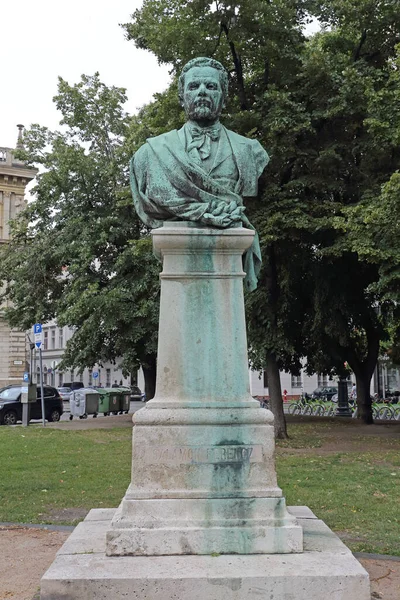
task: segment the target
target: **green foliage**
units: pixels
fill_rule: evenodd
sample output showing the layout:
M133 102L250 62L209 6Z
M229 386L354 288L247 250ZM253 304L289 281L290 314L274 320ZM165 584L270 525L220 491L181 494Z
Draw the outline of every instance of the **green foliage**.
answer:
M399 63L398 35L400 19L397 3L368 0L291 0L224 2L169 0L146 0L124 27L127 35L138 47L154 52L159 62L171 64L175 77L185 62L197 55L211 56L222 62L229 72L230 94L223 120L228 127L260 141L272 157L256 199L246 200L247 215L259 232L264 262L258 291L246 298L250 344L254 366L264 367L267 355L274 355L279 366L295 372L306 355L309 371L342 371L347 360L367 391L381 342L390 336L394 348L398 341L399 239L398 224L400 152ZM13 323L28 323L57 314L61 321L78 327L68 360L80 355L80 346L90 348L90 361L101 350L108 357L128 353L130 364L154 351L157 284L152 281L158 267L138 241L144 232L134 216L127 188L127 159L147 138L181 125L184 117L177 100L176 82L129 121L123 112L124 91L103 86L96 75L72 87L62 80L56 100L68 132L56 135L37 127L28 132L26 159L47 169L40 175L36 201L14 225L15 240L5 255L2 279L9 281L8 296L16 305L8 312ZM321 19L322 31L307 38L303 26L313 17ZM26 282L34 264L40 264L33 284ZM367 406L361 413L366 420L372 416ZM61 266L67 267L68 277L60 277ZM129 278L128 266L138 270ZM130 292L135 300L128 311ZM12 258L13 250L24 260ZM133 339L135 351L128 349Z
M230 76L230 97L223 120L226 125L245 135L256 137L270 153L271 159L258 199L247 201L247 215L259 231L264 260L259 291L247 298L249 338L254 364L262 368L267 355L274 353L281 367L296 370L302 356L308 355L308 370L341 371L347 359L367 390L381 341L395 318L394 297L398 275L398 259L393 245L397 235L379 237L378 229L366 235L366 219L373 224L376 210L382 226L396 198L396 171L400 168L398 67L396 56L400 20L397 3L350 0L295 2L246 0L238 3L171 0L146 0L124 29L136 45L154 53L160 62L171 64L175 74L187 60L197 55L211 56L225 64ZM319 18L324 29L309 39L304 34L304 26L311 17ZM384 266L383 259L389 255L391 260Z
M159 288L158 281L158 264L152 255L150 239L135 214L128 185L128 155L124 144L128 134L130 122L122 107L126 99L124 90L106 87L96 74L92 77L82 76L81 82L72 86L60 78L59 92L54 100L62 115L63 132L52 132L36 125L26 132L24 140L25 150L20 151L20 157L41 169L32 192L34 198L12 224L12 242L2 249L0 277L6 284L4 297L11 301L7 314L10 324L29 329L34 322L45 322L55 317L60 326L67 325L74 329L74 335L68 343L62 366L82 368L103 361L122 358L122 365L126 372L131 372L156 352L156 337Z

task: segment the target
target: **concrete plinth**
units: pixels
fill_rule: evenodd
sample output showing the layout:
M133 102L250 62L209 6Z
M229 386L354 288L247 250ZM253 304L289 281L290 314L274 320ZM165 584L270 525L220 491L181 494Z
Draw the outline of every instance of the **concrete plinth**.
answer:
M84 522L77 527L58 553L57 558L41 580L41 600L163 600L327 600L370 600L370 592L368 574L336 535L306 507L290 507L288 512L297 519L304 532L304 553L281 555L274 554L203 556L138 556L110 557L105 554L105 536L114 513L112 509L92 510Z
M240 227L220 230L183 222L169 222L152 233L155 253L162 259L160 316L156 397L134 415L131 483L107 533L107 554L111 556L143 555L292 553L302 551L302 529L288 512L280 489L277 484L274 460L274 434L272 413L262 408L250 395L243 290L242 254L252 245L254 231Z

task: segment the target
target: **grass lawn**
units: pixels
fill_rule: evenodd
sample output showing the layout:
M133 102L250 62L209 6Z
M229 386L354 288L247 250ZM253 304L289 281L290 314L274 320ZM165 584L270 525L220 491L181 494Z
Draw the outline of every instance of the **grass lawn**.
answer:
M332 422L311 422L305 418L304 422L289 424L290 441L278 442L277 455L278 480L289 505L307 505L337 533L353 551L400 555L400 439L399 426L375 426L371 428L361 428L352 423ZM31 426L27 429L0 427L1 472L0 477L0 522L73 523L82 518L84 509L118 506L130 481L131 447L131 428L99 429L72 431Z

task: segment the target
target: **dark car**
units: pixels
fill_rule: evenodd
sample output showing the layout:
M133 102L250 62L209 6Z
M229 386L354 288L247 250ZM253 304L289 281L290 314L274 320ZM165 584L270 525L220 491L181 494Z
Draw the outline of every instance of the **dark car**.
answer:
M138 386L133 385L129 387L131 391L131 396L130 397L131 401L145 401L145 393L142 393L142 392Z
M338 393L338 388L333 386L320 386L313 391L311 395L312 400L313 399L317 399L331 401L333 396Z
M79 389L81 389L85 387L83 383L84 382L78 382L74 381L76 382L69 382L63 383L62 387L68 388L72 391Z
M22 385L11 385L4 388L0 391L0 424L13 425L22 420L22 408L21 397ZM59 421L63 411L63 402L59 393L56 388L49 386L44 386L45 418L49 421ZM37 401L29 403L30 409L30 420L42 419L41 398L41 393L39 385L37 388Z

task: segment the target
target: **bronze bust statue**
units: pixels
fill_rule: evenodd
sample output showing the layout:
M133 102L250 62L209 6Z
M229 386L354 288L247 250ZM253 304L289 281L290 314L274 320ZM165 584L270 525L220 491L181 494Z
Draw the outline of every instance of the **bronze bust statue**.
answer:
M224 228L242 225L253 229L244 213L243 197L255 197L258 192L258 180L269 160L268 155L257 140L246 138L226 128L218 121L228 93L228 76L223 66L212 58L194 58L184 66L179 79L179 99L185 110L187 121L183 127L147 140L131 159L131 187L136 210L143 223L152 228L160 227L167 220L195 221L201 226ZM257 235L244 260L245 282L249 291L256 288L261 259Z

